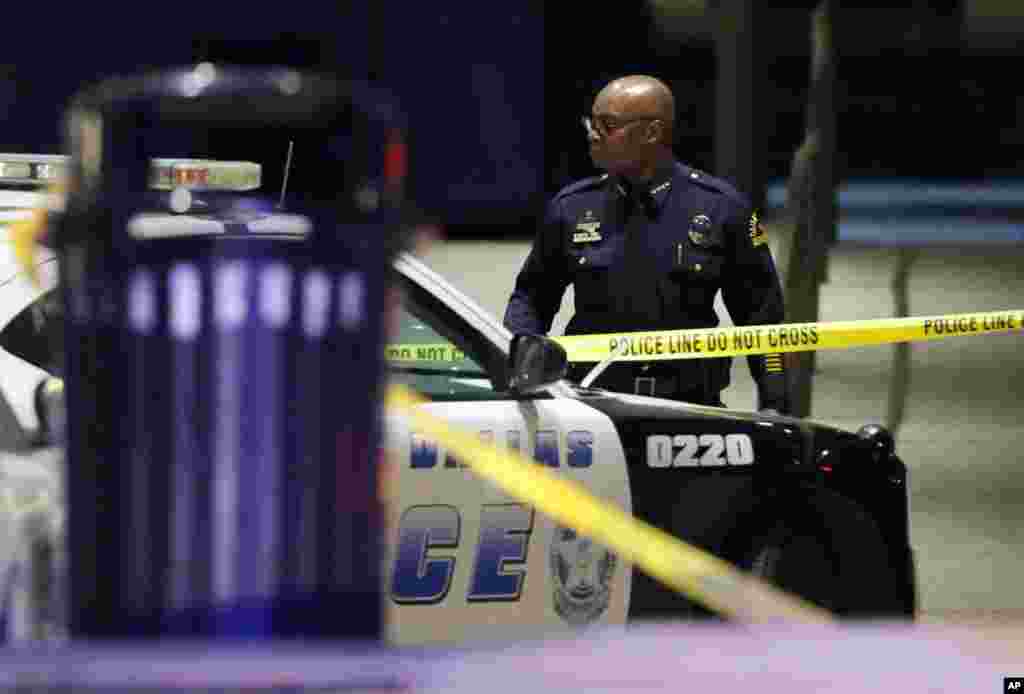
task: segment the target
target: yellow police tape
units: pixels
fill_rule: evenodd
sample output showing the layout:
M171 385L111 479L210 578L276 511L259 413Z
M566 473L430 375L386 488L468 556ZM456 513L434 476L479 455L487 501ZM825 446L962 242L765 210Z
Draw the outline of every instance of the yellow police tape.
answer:
M393 361L436 362L456 362L466 359L466 354L453 345L446 343L399 343L397 344L387 344L385 350L387 359Z
M38 285L40 281L39 274L35 258L38 243L46 229L47 210L43 208L32 209L30 218L10 223L8 232L11 239L16 260L34 284Z
M977 335L1001 333L1024 329L1024 309L1009 309L987 312L915 317L737 327L558 336L552 338L566 349L570 362L597 362L616 352L620 361L650 361L723 357L848 348L895 343L936 340ZM450 344L397 344L387 345L387 358L399 361L457 361L465 359L465 354Z
M37 246L47 231L49 211L46 206L31 208L28 219L14 221L9 224L8 232L12 241L16 260L34 284L39 285L40 281L39 273L35 259ZM46 192L50 195L61 195L66 192L66 184L60 181L56 181L47 186Z
M621 361L650 361L735 356L848 348L884 344L944 339L958 337L1007 332L1024 328L1024 309L1009 309L989 312L916 317L720 328L561 336L553 338L566 349L570 361L597 362L618 351Z
M763 621L779 619L816 622L831 621L831 614L737 569L730 564L635 518L614 505L594 497L579 483L559 477L522 456L483 442L476 434L457 430L417 405L427 402L406 387L394 385L388 389L386 404L389 410L407 415L414 429L441 444L480 476L514 497L547 515L606 545L624 560L632 563L654 578L720 614L741 621Z

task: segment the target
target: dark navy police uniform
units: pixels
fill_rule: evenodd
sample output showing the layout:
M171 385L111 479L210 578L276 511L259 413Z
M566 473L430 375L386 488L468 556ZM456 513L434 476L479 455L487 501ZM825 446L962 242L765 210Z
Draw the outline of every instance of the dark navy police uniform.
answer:
M784 320L782 289L766 238L748 198L723 181L675 161L641 189L608 174L583 180L561 190L550 202L543 225L518 276L503 321L515 333L547 334L569 283L574 285L575 313L565 330L567 335L713 327L719 322L712 303L719 289L733 322L738 325L776 324ZM613 363L594 384L615 391L633 392L703 404L721 405L720 391L729 384L731 358ZM751 372L759 387L759 407L787 411L786 386L781 354L748 356ZM573 374L582 377L586 365Z

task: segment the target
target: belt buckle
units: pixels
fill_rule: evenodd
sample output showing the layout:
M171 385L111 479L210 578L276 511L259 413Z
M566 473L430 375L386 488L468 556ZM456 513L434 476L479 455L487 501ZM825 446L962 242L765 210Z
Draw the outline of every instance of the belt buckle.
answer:
M635 377L634 390L635 394L653 396L655 395L655 385L656 381L655 377ZM644 387L646 384L648 392L644 393Z

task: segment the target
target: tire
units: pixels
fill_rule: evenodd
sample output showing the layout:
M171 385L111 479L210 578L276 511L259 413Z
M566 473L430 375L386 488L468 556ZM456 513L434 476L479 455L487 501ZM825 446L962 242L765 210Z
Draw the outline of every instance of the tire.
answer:
M761 526L769 528L754 537L740 563L753 574L786 591L827 609L841 618L860 619L904 619L908 617L904 596L907 590L904 567L891 566L890 554L876 523L861 506L836 494L823 490L814 490L805 498L797 500L790 498L783 516Z

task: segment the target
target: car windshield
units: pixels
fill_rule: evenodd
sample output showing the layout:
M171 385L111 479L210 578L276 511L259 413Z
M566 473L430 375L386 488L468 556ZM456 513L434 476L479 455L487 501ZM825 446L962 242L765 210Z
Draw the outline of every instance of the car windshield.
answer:
M15 316L0 332L0 348L50 373L59 373L59 357L63 333L61 304L58 292L54 289L44 293Z
M459 343L442 334L443 327L437 316L408 302L403 302L397 324L397 334L386 344L389 377L394 381L409 385L430 399L452 401L494 399L495 393L489 376L479 357L465 351Z

